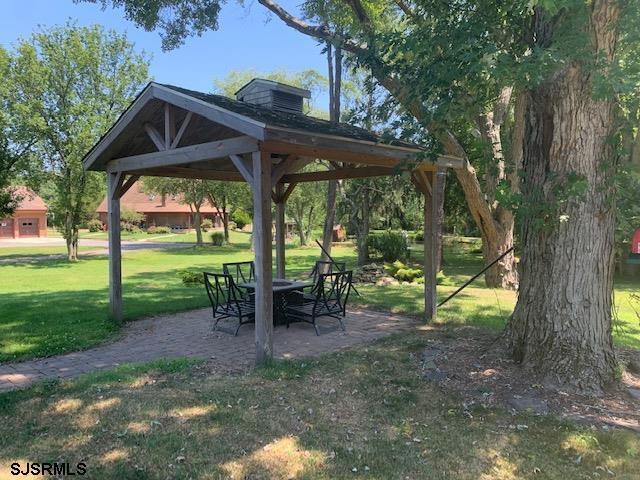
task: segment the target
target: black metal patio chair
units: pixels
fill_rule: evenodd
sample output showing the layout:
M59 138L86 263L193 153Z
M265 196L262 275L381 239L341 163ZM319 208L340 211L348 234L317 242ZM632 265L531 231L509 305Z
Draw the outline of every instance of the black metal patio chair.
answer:
M313 300L306 300L299 304L288 304L286 308L286 314L288 319L303 321L310 323L313 325L317 335L321 335L316 320L322 317L331 317L337 319L343 331L346 330L342 319L346 314L346 308L351 288L352 278L352 271L341 271L339 272L318 274L316 283L312 288L313 296Z
M287 297L287 301L292 304L300 304L309 301L314 301L316 294L316 288L318 285L318 278L320 274L339 272L346 270L346 262L335 262L318 260L309 274L308 279L313 282L313 287L309 287L309 291L299 291L291 292Z
M224 274L229 275L233 277L236 283L249 283L255 281L255 265L253 261L246 261L242 262L223 263L223 270Z
M223 263L223 270L224 274L232 276L236 284L243 283L250 283L255 281L255 265L253 261L247 261L243 262ZM243 298L253 301L254 297L253 291L244 289L240 289L243 293Z
M203 272L206 291L211 303L214 322L213 331L217 330L218 322L223 319L234 318L238 318L238 324L233 336L237 336L239 330L242 325L249 323L253 323L255 319L255 307L253 302L245 298L243 292L236 284L233 277L227 274L220 274Z

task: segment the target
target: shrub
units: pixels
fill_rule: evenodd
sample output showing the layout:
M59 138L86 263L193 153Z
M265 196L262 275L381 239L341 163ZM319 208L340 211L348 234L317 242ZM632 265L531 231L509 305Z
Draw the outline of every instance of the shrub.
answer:
M97 219L91 219L87 224L87 226L90 232L99 232L103 231L103 225L101 221Z
M203 275L201 272L187 270L183 270L178 272L182 280L185 285L204 284L204 280Z
M367 241L368 247L378 252L385 262L393 262L397 260L405 260L408 256L408 245L406 233L400 232L387 231L381 234L373 234L368 236Z
M201 223L201 227L202 231L206 232L214 227L213 221L211 219L205 218Z
M214 246L223 246L225 242L224 233L222 232L212 232L210 236L212 242Z
M143 222L145 218L144 214L138 212L132 209L126 208L122 208L120 217L122 222L128 224L135 225L139 225Z
M406 267L408 268L403 268L398 270L394 276L398 281L414 282L417 278L423 277L423 273L422 269L414 268Z
M121 222L121 231L131 233L138 233L142 232L142 229L137 225L127 222Z
M424 240L424 233L423 231L419 231L415 233L414 237L414 241L419 242L423 242Z
M231 216L232 221L236 224L237 228L242 229L248 224L252 222L251 216L245 211L241 209L237 209Z
M152 226L147 229L147 233L150 234L170 234L171 232L171 228L166 226Z

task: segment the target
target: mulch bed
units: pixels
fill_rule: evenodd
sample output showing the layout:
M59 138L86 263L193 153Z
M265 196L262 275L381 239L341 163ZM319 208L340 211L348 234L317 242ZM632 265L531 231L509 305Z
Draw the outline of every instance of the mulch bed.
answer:
M443 329L430 338L427 345L415 358L425 379L437 383L442 389L461 395L464 406L470 408L474 405L508 408L514 412L526 411L539 415L554 415L590 425L623 427L640 432L640 375L625 371L620 382L598 397L586 396L551 388L535 383L530 375L506 356L502 350L496 347L496 337L476 329L459 328L452 332ZM639 356L637 350L619 349L618 358L625 364L630 358Z

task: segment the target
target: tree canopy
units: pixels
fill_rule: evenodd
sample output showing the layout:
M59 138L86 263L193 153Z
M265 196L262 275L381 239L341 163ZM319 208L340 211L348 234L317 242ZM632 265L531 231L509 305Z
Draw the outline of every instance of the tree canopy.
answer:
M146 54L137 52L125 36L98 26L82 27L67 23L67 26L42 30L19 42L10 54L9 97L11 129L15 132L29 132L31 140L28 151L29 157L43 175L42 181L51 182L56 193L50 200L50 207L67 242L69 259L77 259L78 226L96 207L104 193L104 175L85 171L82 165L82 158L129 104L149 78ZM21 135L15 135L15 140L21 140Z

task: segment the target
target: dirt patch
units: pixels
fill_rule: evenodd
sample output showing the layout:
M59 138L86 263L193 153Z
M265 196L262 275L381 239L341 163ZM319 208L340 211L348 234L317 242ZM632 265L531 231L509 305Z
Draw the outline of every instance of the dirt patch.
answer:
M584 396L545 387L532 381L531 376L495 347L495 336L475 329L457 329L454 336L444 330L428 340L428 345L414 357L425 380L436 383L446 390L460 395L465 406L477 405L506 408L514 412L527 411L537 415L551 414L586 424L623 427L640 432L640 376L626 370L619 384L611 388L600 397ZM623 364L638 354L635 350L619 349L618 356Z

